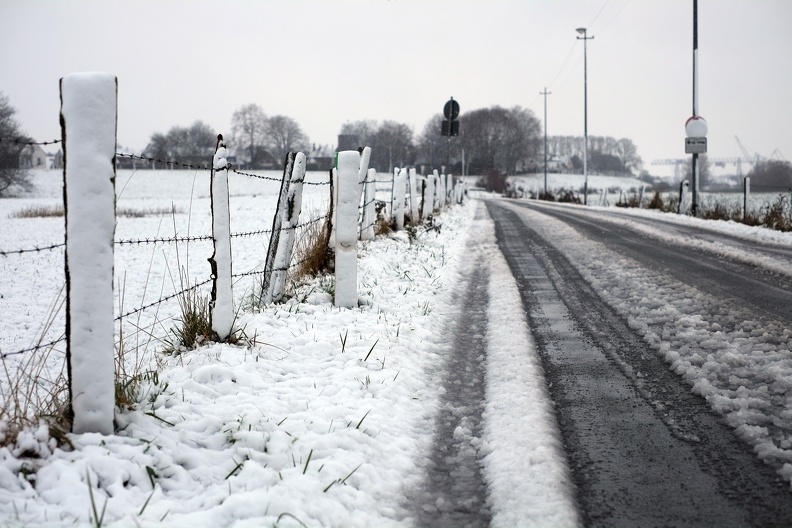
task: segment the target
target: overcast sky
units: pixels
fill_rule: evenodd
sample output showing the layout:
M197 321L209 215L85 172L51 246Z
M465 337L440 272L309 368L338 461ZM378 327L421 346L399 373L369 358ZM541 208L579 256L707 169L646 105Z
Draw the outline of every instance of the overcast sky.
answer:
M692 0L141 0L0 0L0 90L8 96L25 131L39 141L59 138L59 78L72 72L108 71L119 79L118 143L126 149L143 150L152 134L202 120L221 133L229 133L232 112L246 103L258 103L268 115L281 114L295 118L313 143L334 144L342 123L361 119L392 120L408 124L417 135L452 95L460 104L462 112L495 105L527 107L543 120L543 88L553 93L547 97L549 135L583 135L583 41L576 39L578 27L588 27L588 123L589 134L633 139L648 170L658 173L665 169L650 166L655 159L684 157L684 123L692 112ZM752 154L770 155L777 149L787 160L792 158L792 0L698 0L700 113L708 121L710 157L740 157L737 135Z

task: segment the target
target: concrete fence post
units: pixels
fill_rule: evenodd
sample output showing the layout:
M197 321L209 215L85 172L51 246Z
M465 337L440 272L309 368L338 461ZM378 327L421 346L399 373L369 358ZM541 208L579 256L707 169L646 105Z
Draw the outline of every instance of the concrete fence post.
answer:
M117 117L117 77L106 73L78 73L63 77L60 81L62 142L64 154L64 201L66 238L65 261L66 289L66 354L73 433L113 434L114 429L115 388L113 275L115 211L115 160Z
M338 153L337 162L337 194L338 200L336 209L335 264L336 283L335 288L335 305L339 307L352 308L357 307L357 244L358 216L360 199L359 175L361 163L361 154L357 151L343 151Z

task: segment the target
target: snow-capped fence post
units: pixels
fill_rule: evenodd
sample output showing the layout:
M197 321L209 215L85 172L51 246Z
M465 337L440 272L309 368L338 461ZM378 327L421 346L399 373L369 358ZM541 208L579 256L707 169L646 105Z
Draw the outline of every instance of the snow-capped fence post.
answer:
M747 218L749 214L750 189L750 177L744 177L743 208L743 219Z
M282 216L281 228L283 235L278 242L274 262L274 266L265 299L265 303L278 302L283 298L285 291L287 272L292 255L296 238L296 228L299 223L299 218L301 211L303 185L306 169L306 157L301 151L293 155L293 162L291 174L289 179L287 196L285 206L281 212Z
M66 321L68 386L73 433L112 434L115 402L115 376L113 314L113 275L115 211L115 164L117 113L117 77L106 73L78 73L63 77L60 81L62 142L64 154L64 200L66 235L65 264L66 288Z
M432 215L435 207L434 201L435 187L435 183L437 179L437 173L436 169L433 173L427 176L424 194L424 199L422 205L422 218L426 218L430 215Z
M337 307L353 308L357 306L357 235L358 217L360 197L358 180L361 162L361 154L357 151L342 151L337 154L337 194L338 200L336 211L335 270L336 277L335 292L335 303Z
M416 190L417 188L417 176L415 167L411 167L408 172L409 186L410 221L415 224L419 222L418 211L418 199Z
M641 185L639 193L638 206L638 208L643 208L643 204L645 191L645 185Z
M337 167L338 159L336 154L336 166L330 170L330 197L331 203L330 212L329 247L335 248L336 244L336 240L338 200L338 171Z
M373 168L369 168L364 189L364 206L363 221L360 236L361 240L374 240L376 231L376 170Z
M358 176L359 188L359 194L363 199L361 219L359 226L358 235L359 239L363 241L363 232L373 220L367 209L367 204L368 202L367 195L370 153L372 148L368 147L360 148L358 149L361 154L361 162Z
M406 168L402 168L395 177L394 182L393 202L394 220L395 230L399 231L404 229L404 223L405 195L407 180L407 174L408 172Z
M212 169L210 175L210 190L212 219L213 255L208 259L211 268L212 284L211 299L209 304L212 330L220 340L225 340L231 333L234 320L234 315L232 285L232 268L228 174L229 163L226 158L227 152L224 144L222 135L218 135L217 140L216 151L213 157Z
M358 176L359 188L359 195L362 196L364 195L364 187L368 173L371 151L371 147L365 146L367 147L360 148L359 151L361 155L360 167Z
M273 220L271 232L259 296L259 304L268 304L272 302L271 291L271 284L275 267L275 261L278 249L283 224L285 217L284 211L287 205L289 186L294 168L295 152L288 152L284 164L284 168L275 214Z

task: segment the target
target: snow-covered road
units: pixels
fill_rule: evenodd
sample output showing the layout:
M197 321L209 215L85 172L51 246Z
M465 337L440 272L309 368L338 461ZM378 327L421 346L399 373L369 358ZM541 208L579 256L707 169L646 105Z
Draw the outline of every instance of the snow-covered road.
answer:
M792 500L788 492L790 464L790 388L792 365L789 347L792 301L789 276L778 272L790 269L786 248L746 242L740 232L714 234L693 225L669 225L657 215L653 223L609 211L526 202L490 200L487 205L497 225L499 242L517 279L550 385L585 524L598 525L689 522L720 525L785 524L792 520Z

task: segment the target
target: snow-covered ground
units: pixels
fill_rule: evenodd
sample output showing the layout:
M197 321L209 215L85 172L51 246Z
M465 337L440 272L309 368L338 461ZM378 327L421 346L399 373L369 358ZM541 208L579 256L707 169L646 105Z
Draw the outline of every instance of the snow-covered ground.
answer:
M530 334L522 314L517 287L494 242L493 227L474 200L448 209L439 216L440 230L421 231L413 244L404 232L361 244L359 261L359 309L333 308L331 278L323 277L300 286L288 303L240 313L238 323L254 342L251 347L213 344L175 356L161 356L162 338L179 312L168 302L138 325L148 330L130 337L127 369L140 371L139 404L116 412L116 435L70 435L71 448L50 438L45 425L28 430L0 449L0 526L95 526L99 516L103 526L410 526L415 508L443 507L436 504L405 504L403 491L417 489L424 474L423 460L431 445L449 329L461 308L455 300L475 262L490 267L490 288L498 292L488 307L487 405L483 438L474 438L462 427L455 433L480 452L491 494L488 498L495 526L567 526L576 524L563 457ZM177 213L118 219L116 239L207 234L209 229L205 174L177 171L121 171L118 180L119 206L150 209L177 207ZM59 250L0 257L0 295L7 311L0 332L3 353L31 345L63 281L63 253ZM205 242L194 242L178 251L165 244L116 246L117 311L145 304L178 288L177 270L188 266L191 283L207 274ZM18 249L57 243L63 236L63 218L8 219L8 215L30 205L53 205L60 199L58 172L36 174L39 189L33 197L0 200L0 213L7 228L0 235L0 249ZM276 184L243 178L231 182L232 232L254 231L270 221ZM234 245L234 272L255 269L266 256L263 242L242 241ZM318 186L307 192L321 210L324 190ZM63 358L60 344L48 362L55 371ZM251 285L238 282L237 302L242 302ZM63 333L58 317L48 337ZM6 358L12 370L19 356ZM498 330L509 325L508 337Z

